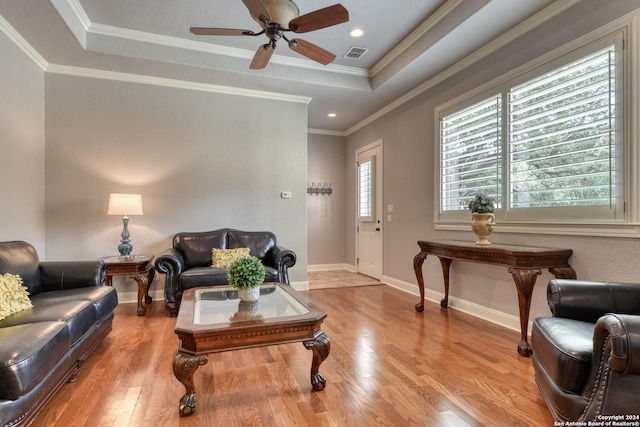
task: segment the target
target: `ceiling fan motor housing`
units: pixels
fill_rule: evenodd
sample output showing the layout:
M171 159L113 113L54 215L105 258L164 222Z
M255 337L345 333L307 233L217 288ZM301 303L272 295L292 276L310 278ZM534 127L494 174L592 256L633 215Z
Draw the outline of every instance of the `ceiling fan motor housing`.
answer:
M281 27L285 29L289 27L289 22L299 16L299 10L296 4L291 0L261 0L271 16L271 22L280 24ZM264 28L264 23L259 18L261 17L251 16L255 20Z

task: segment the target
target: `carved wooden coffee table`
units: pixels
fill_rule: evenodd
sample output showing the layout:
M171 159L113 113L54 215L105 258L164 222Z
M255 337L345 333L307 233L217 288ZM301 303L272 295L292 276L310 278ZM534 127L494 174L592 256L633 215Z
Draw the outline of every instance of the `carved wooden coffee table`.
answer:
M313 352L310 378L313 389L319 391L325 388L326 380L319 372L320 364L329 356L331 342L320 327L327 314L288 285L284 284L263 284L259 301L253 304L241 302L237 299L237 290L231 287L211 287L190 289L184 292L178 315L175 331L181 341L173 359L173 371L176 377L185 387L187 393L180 399L179 412L181 416L191 415L195 411L196 395L193 376L198 367L208 362L208 354L238 349L296 342L303 342L304 346Z

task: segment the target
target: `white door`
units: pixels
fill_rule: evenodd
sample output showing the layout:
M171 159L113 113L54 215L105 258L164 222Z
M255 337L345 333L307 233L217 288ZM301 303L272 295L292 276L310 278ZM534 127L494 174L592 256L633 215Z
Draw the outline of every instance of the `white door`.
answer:
M380 280L382 279L382 160L382 149L381 140L361 149L356 152L357 178L356 240L357 244L356 251L356 271Z

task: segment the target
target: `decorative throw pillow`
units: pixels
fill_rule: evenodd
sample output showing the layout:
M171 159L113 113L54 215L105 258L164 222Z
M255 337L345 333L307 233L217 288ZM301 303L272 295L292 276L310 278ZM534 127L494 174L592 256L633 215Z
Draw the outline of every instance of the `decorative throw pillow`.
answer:
M20 276L7 273L0 276L0 320L19 312L31 308L32 304L28 296L29 294L26 287L23 286L23 282Z
M212 267L221 268L226 268L228 269L232 262L238 258L244 257L250 255L250 248L221 249L213 248L212 251Z

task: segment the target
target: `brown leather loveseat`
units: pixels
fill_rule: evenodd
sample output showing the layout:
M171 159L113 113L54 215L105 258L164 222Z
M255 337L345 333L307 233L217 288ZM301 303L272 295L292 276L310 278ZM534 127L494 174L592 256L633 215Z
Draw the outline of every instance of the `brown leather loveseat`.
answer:
M267 231L244 231L225 228L206 232L184 232L176 234L173 238L172 248L166 250L156 259L155 264L156 271L166 275L164 291L166 307L172 317L177 315L184 290L195 287L223 285L228 284L228 269L212 267L212 249L226 249L249 248L249 254L260 259L266 270L265 282L279 282L289 284L288 268L294 267L296 260L296 255L293 251L278 245L274 234Z
M588 421L604 422L640 422L637 418L640 414L640 284L578 281L574 280L555 279L550 282L547 289L547 298L553 317L538 318L534 321L531 340L536 382L554 418L565 425L569 422L577 422L587 426Z

